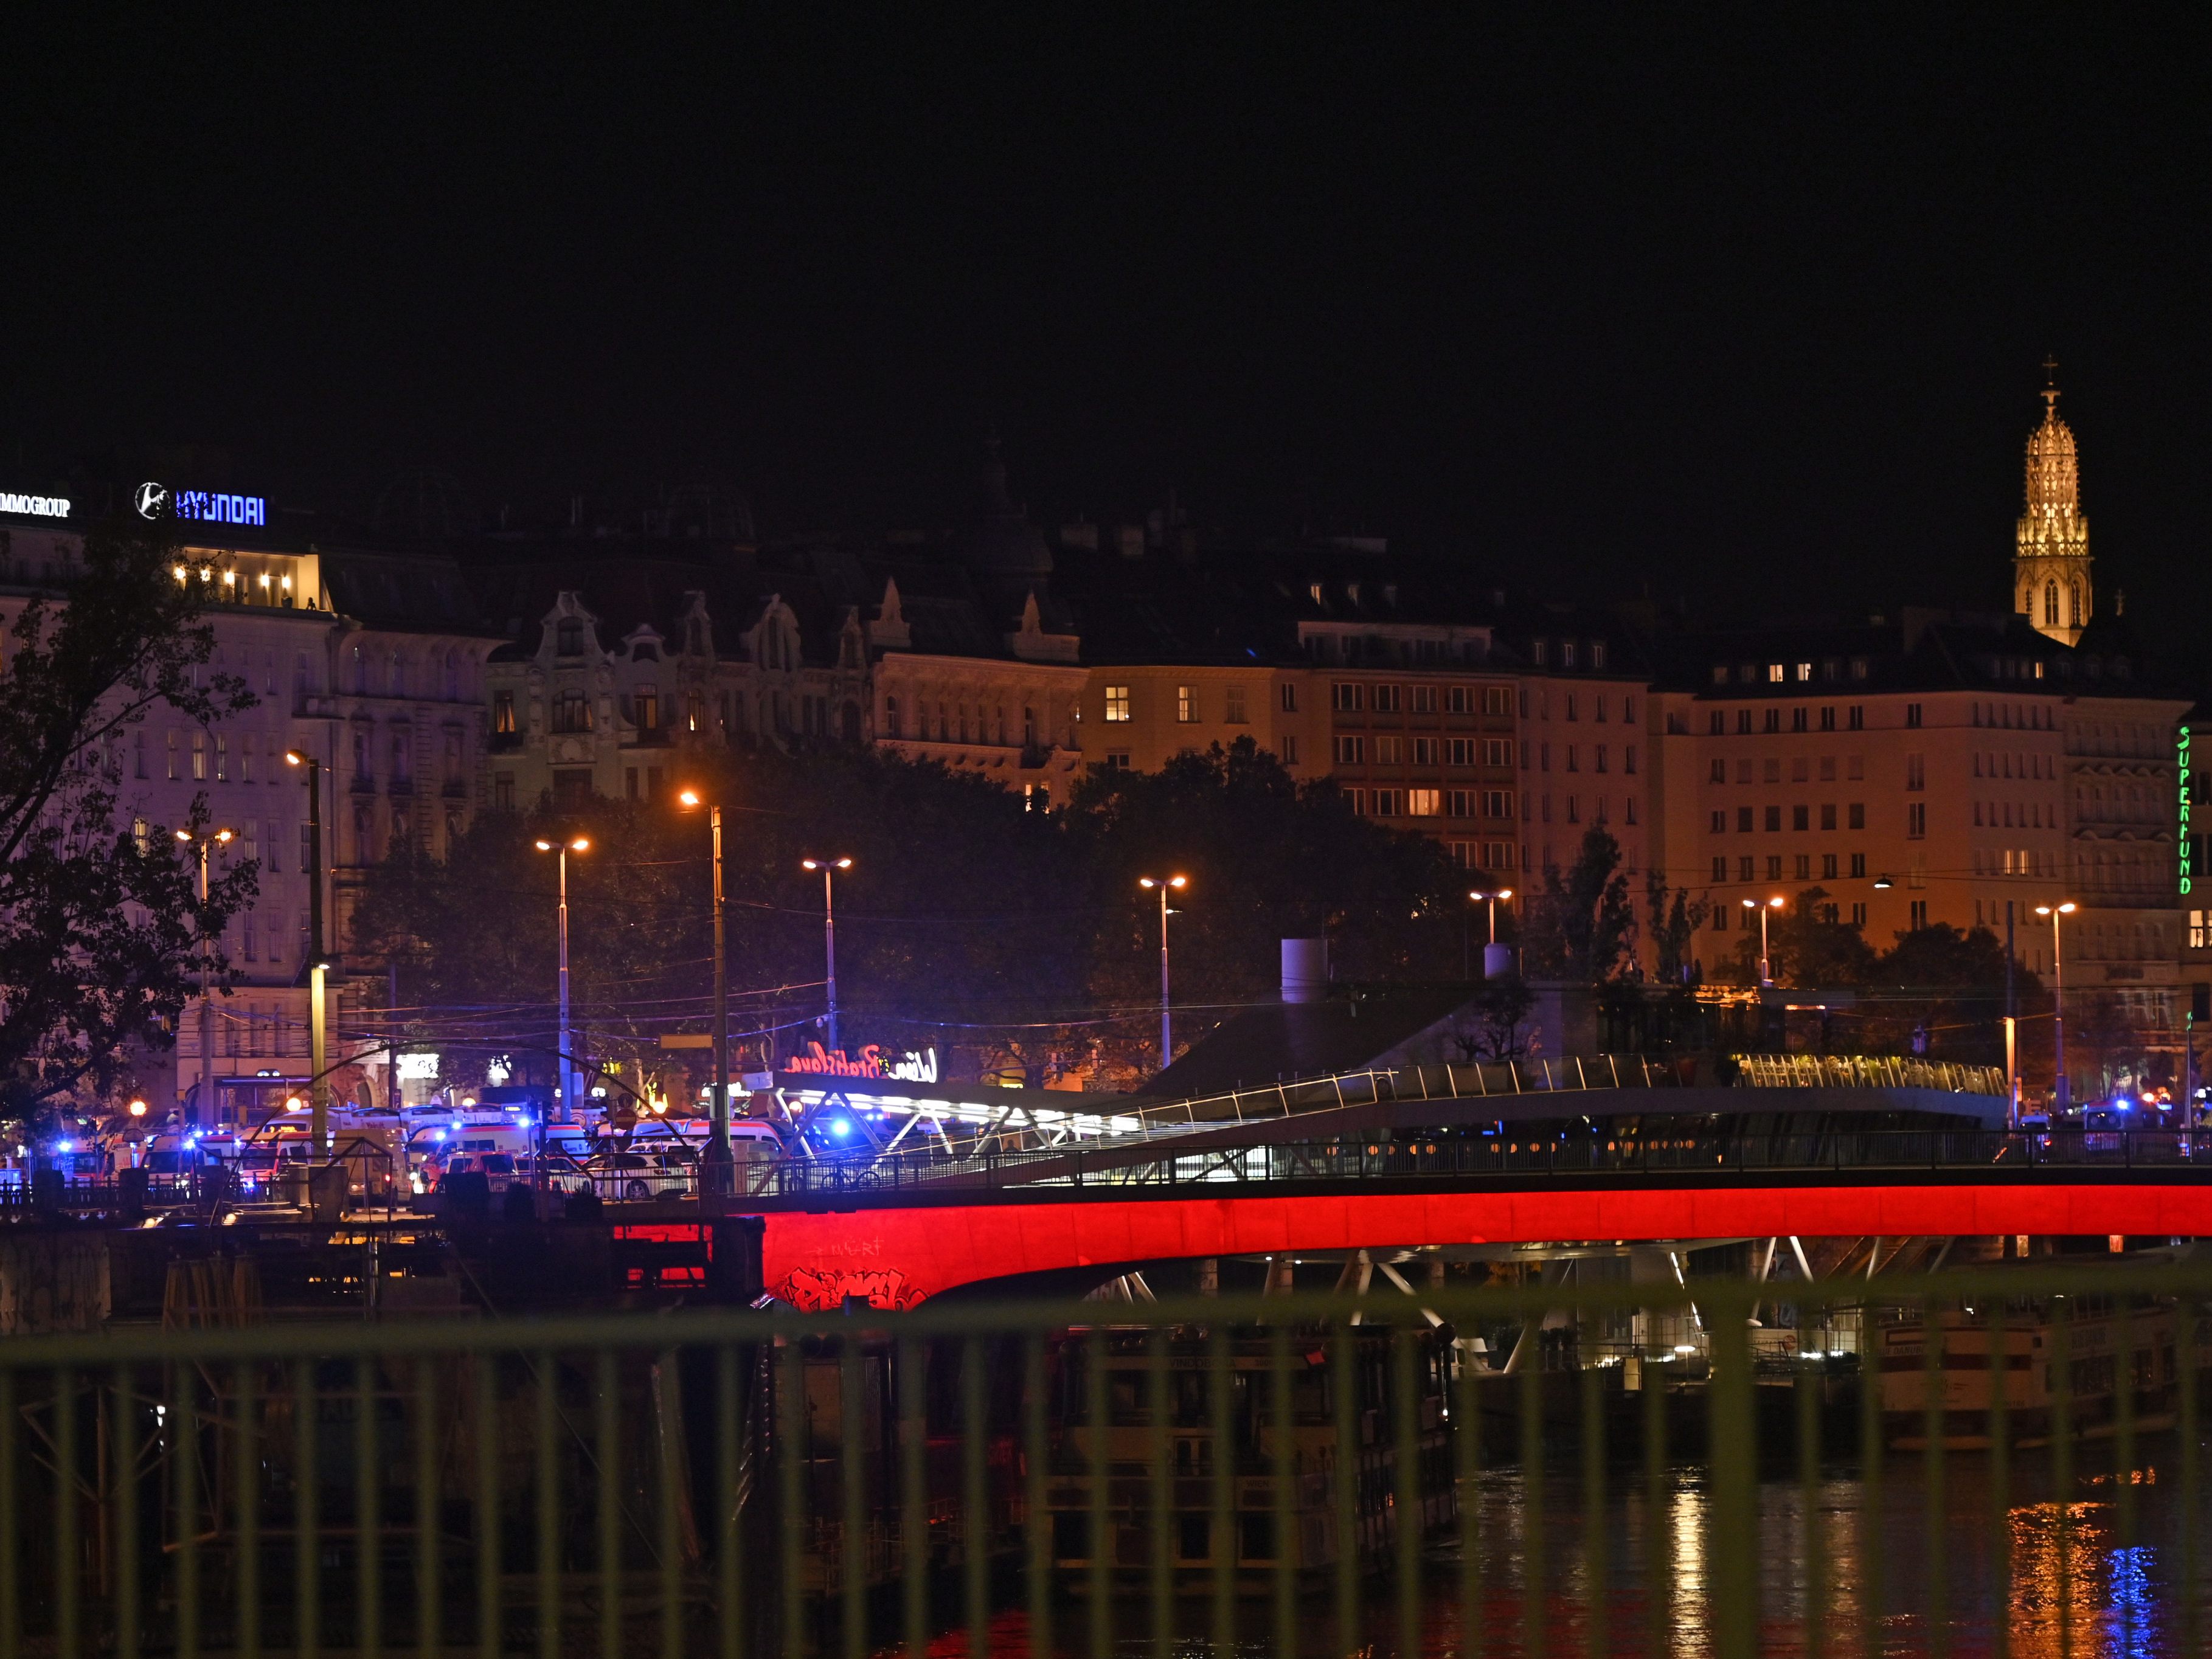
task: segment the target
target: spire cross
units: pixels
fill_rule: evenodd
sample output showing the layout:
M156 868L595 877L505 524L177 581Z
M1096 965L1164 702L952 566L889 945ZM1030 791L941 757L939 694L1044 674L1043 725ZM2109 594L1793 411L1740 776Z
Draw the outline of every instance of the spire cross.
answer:
M2046 371L2046 388L2041 394L2046 404L2047 410L2055 410L2055 401L2058 394L2055 386L2055 377L2057 363L2054 356L2047 355L2043 365Z

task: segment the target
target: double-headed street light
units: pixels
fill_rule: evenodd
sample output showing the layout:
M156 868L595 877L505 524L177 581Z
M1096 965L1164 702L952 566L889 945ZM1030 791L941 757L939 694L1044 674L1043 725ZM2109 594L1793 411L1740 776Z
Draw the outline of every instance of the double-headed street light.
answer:
M1163 1070L1172 1061L1172 1048L1168 919L1171 912L1168 902L1170 890L1181 890L1188 886L1188 878L1180 874L1167 878L1139 878L1140 888L1158 892L1160 931L1162 1066Z
M729 1139L730 1091L721 815L719 803L708 801L701 789L685 787L677 797L684 811L707 810L709 818L712 854L714 1090L710 1106L710 1134L705 1157L706 1190L719 1194L727 1190L727 1179L733 1157Z
M1762 902L1748 898L1740 901L1744 908L1758 910L1760 927L1760 949L1759 963L1759 978L1762 987L1772 984L1768 943L1768 912L1784 908L1786 900L1779 896L1774 896Z
M2063 1053L2063 969L2060 916L2075 912L2079 907L2072 901L2063 901L2054 905L2036 905L2035 914L2050 916L2053 932L2054 1043L2056 1103L2058 1110L2063 1112L2069 1105L2069 1087Z
M833 859L802 859L802 867L810 872L819 871L823 878L825 908L825 951L828 1049L834 1054L841 1051L837 1007L835 951L833 878L836 872L850 870L854 860L848 856Z
M1500 888L1491 891L1470 890L1467 896L1471 902L1487 904L1489 928L1488 945L1497 945L1496 908L1499 902L1510 900L1514 891L1510 888ZM1471 979L1471 947L1468 944L1465 915L1462 918L1463 964L1463 978ZM1486 972L1490 971L1486 953Z
M200 956L199 1066L194 1090L194 1107L207 1106L206 1126L214 1127L210 981L212 941L203 932ZM204 910L208 902L210 890L209 859L210 846L227 845L234 836L228 827L198 833L182 829L174 832L178 842L198 848L198 897Z
M558 874L558 971L559 1028L557 1042L562 1103L569 1112L578 1110L577 1083L570 1027L570 985L568 952L568 915L566 881L566 860L571 852L581 854L592 847L589 839L580 836L558 842L544 839L535 840L536 850L556 854ZM534 1160L538 1182L542 1183L542 1158Z

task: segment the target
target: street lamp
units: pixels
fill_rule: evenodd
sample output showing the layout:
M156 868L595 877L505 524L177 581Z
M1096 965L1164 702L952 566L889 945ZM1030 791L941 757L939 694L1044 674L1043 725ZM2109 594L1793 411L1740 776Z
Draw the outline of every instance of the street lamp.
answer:
M835 872L849 870L854 862L849 856L831 860L802 859L802 867L810 872L819 871L823 878L825 905L825 945L828 1048L833 1054L841 1051L837 1009L835 955L833 879Z
M210 954L213 942L204 932L201 941L198 1077L194 1091L196 1108L204 1099L209 1109L208 1124L211 1127L216 1120L214 1114ZM198 834L183 829L174 832L179 842L197 846L199 899L204 910L208 902L210 888L209 858L210 845L227 845L234 836L228 827Z
M1503 888L1492 891L1470 890L1468 896L1469 901L1487 903L1488 908L1489 933L1488 945L1494 947L1497 944L1496 919L1496 906L1499 901L1509 901L1513 896L1513 889ZM1463 978L1471 979L1471 951L1468 940L1467 920L1463 915L1462 937L1463 940ZM1489 972L1488 952L1486 953L1486 975Z
M309 943L310 1037L311 1045L309 1097L312 1103L311 1142L315 1160L326 1160L330 1152L327 1085L328 1045L326 984L330 963L325 953L323 924L319 761L296 750L285 751L286 763L304 769L308 798L307 876L309 886L310 939Z
M1761 986L1771 985L1771 979L1768 943L1768 911L1783 908L1785 902L1784 897L1775 896L1763 902L1748 898L1740 901L1744 908L1758 910L1760 927L1760 950L1759 963L1759 976Z
M538 852L556 854L558 873L558 971L559 1030L557 1041L562 1103L568 1109L577 1110L577 1090L570 1026L570 987L568 957L568 921L565 864L569 853L583 854L591 848L587 838L577 836L560 843L539 838L534 844ZM538 1177L533 1185L542 1185L542 1158L533 1160ZM543 1130L541 1121L539 1139L542 1144Z
M2053 905L2036 905L2036 915L2050 916L2053 932L2054 1043L2056 1104L2062 1114L2069 1106L2069 1087L2063 1053L2063 976L2060 919L2063 915L2074 913L2078 908L2075 902L2067 901Z
M714 1092L710 1109L710 1135L704 1162L708 1168L707 1190L726 1191L725 1178L733 1159L728 1133L730 1108L723 855L720 803L708 803L699 790L686 787L678 793L678 799L684 811L707 809L710 823L713 906L713 963L714 1012Z
M1162 1068L1168 1066L1172 1057L1168 919L1170 913L1168 902L1170 890L1181 890L1188 886L1188 878L1180 874L1160 880L1148 876L1139 878L1140 888L1158 892L1160 927Z

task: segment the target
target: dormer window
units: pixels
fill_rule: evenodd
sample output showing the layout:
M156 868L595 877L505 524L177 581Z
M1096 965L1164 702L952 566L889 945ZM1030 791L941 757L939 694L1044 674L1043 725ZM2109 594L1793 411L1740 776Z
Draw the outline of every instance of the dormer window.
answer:
M1540 668L1546 666L1548 661L1548 642L1539 638L1531 643L1531 659L1533 665Z
M581 656L583 650L583 627L580 620L574 617L563 617L556 627L556 653L563 657Z
M1307 590L1310 602L1318 606L1323 603L1324 587L1321 582L1316 581L1310 584Z
M1595 671L1603 671L1607 665L1607 652L1605 641L1593 641L1590 644L1590 666Z
M1561 641L1560 649L1560 667L1565 670L1572 670L1577 666L1577 647L1574 641Z
M632 661L658 662L660 659L660 653L658 645L651 641L641 641L632 644L631 657Z

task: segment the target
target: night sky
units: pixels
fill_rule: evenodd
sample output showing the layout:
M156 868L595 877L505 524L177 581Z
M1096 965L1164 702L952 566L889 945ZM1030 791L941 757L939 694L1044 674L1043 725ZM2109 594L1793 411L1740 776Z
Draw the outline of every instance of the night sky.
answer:
M968 511L984 430L1002 430L1016 488L1042 520L1135 514L1175 493L1202 524L1380 532L1520 585L1690 599L1718 611L2002 602L2044 356L2057 355L2104 586L2179 645L2211 599L2204 459L2211 438L2206 45L2189 10L1483 9L1068 9L1029 20L1002 6L971 13L833 11L754 27L657 7L570 15L460 7L395 26L380 9L69 15L46 32L9 26L4 488L191 444L231 457L228 483L357 517L403 468L449 471L479 511L550 515L575 492L613 502L698 481L743 491L766 534L951 523Z

